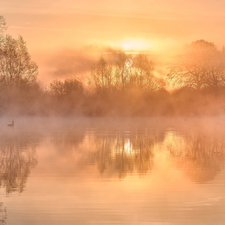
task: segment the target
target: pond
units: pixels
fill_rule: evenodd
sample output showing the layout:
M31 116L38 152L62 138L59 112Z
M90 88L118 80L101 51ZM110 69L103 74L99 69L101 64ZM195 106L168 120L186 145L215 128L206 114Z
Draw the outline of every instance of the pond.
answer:
M27 224L69 225L76 224L89 225L98 224L139 224L144 225L179 224L225 224L225 218L225 122L225 118L150 118L34 118L0 118L1 129L0 134L0 224L22 225ZM10 119L15 121L14 127L6 127Z

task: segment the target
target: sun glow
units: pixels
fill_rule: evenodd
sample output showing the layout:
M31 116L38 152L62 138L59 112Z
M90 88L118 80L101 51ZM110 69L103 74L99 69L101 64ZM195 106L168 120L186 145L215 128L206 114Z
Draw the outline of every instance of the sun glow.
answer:
M127 154L131 154L132 152L132 143L131 145L130 140L126 140L128 141L124 144L124 150Z
M153 44L150 42L143 39L127 39L123 40L120 44L120 45L124 50L125 51L142 51L146 50L151 49L153 48Z
M123 145L118 147L116 142L113 144L111 145L113 146L112 149L113 149L112 153L112 157L114 157L123 153L124 154L131 156L131 155L136 153L136 152L133 148L133 146L131 142L130 143L130 139L127 139L123 144Z
M128 59L128 61L127 59L125 63L126 67L130 68L128 67L130 67L134 64L133 63L132 59Z

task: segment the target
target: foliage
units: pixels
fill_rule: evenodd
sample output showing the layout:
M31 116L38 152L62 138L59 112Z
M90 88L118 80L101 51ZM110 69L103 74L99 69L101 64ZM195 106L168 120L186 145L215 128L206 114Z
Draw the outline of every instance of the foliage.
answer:
M225 85L225 76L224 57L222 53L216 47L213 43L202 40L198 40L186 46L183 54L178 56L177 60L174 64L170 65L169 72L166 80L174 86L183 87L187 87L192 88L198 91L207 86L215 88Z
M63 81L55 80L50 84L50 91L53 95L58 96L64 96L79 95L83 95L84 91L83 84L79 81L75 79L71 78L68 78Z
M0 46L4 41L4 34L3 36L4 32L5 31L7 30L6 22L4 17L0 15Z
M38 67L36 63L32 61L24 40L21 35L16 39L9 35L3 36L4 32L7 29L4 17L0 16L0 115L7 115L12 114L21 115L73 115L96 116L184 116L215 115L223 113L225 90L225 50L219 51L213 43L203 40L198 40L185 46L183 54L179 55L173 64L170 65L166 81L176 87L172 92L165 89L165 80L157 77L155 70L156 65L148 54L130 54L120 51L102 55L99 59L93 66L90 72L90 84L88 88L85 85L86 76L81 80L71 77L61 81L56 79L45 90L40 84L37 79L38 73Z
M125 91L132 90L141 91L146 93L158 90L164 86L154 75L154 70L153 61L149 60L148 56L143 54L131 55L125 54L124 52L120 52L116 54L116 58L113 63L109 64L103 56L99 60L93 67L92 72L92 76L95 89L97 93L104 92L108 92L117 90L118 91Z
M30 54L29 54L26 46L26 42L24 40L20 35L18 39L11 38L13 37L8 35L7 34L4 44L1 46L0 51L0 86L1 88L10 87L23 87L36 82L36 80L38 73L38 67L36 63L32 61L31 60Z
M107 90L110 91L113 86L113 74L112 67L106 63L106 61L102 56L97 63L93 66L92 72L92 76L94 84L95 90L98 92L103 92Z

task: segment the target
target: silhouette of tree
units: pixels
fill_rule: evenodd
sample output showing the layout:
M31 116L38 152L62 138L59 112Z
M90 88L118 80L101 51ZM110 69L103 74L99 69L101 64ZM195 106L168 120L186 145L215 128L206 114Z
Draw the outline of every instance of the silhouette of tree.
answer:
M7 35L5 39L4 43L1 47L1 50L2 54L0 54L0 84L1 88L10 87L23 87L31 84L36 83L36 79L38 74L38 68L37 64L32 61L27 49L26 44L22 36L21 37L20 35L18 39L11 38L13 37L9 35Z
M50 92L54 95L59 97L66 96L75 96L84 94L84 90L83 85L81 82L74 78L68 78L63 81L56 80L51 83L50 86Z
M126 54L124 53L126 52L119 52L116 54L115 71L115 84L118 89L124 90L126 87L129 80L129 74L130 70L126 65L126 61L131 59L131 56Z
M3 37L4 31L8 30L7 29L6 22L4 17L0 15L0 46L4 41L4 35Z
M109 91L111 90L113 83L112 71L112 67L108 65L108 64L104 58L102 57L101 56L99 60L93 67L91 73L94 81L94 85L97 93L99 93Z
M109 64L102 56L99 60L93 67L92 72L92 77L94 81L95 90L98 92L102 92L102 91L106 92L112 90L122 91L131 90L136 90L148 93L148 92L155 91L159 89L163 86L162 82L157 79L153 74L154 70L153 62L149 59L147 55L143 54L139 54L134 56L132 55L126 54L123 52L119 52L115 54L115 60Z
M143 54L137 54L133 59L132 75L131 76L130 83L131 87L138 88L136 89L142 90L146 93L158 90L162 88L163 87L163 83L158 79L154 76L154 65L152 61L150 60L149 59L147 55Z
M80 108L80 104L81 104L85 95L83 84L75 78L68 78L63 81L60 81L56 80L51 83L49 88L52 96L52 100L53 100L51 105L53 106L55 111L60 114L67 114L78 113Z
M198 40L186 46L183 54L178 56L177 60L174 64L170 65L169 72L167 76L167 81L174 86L183 87L187 87L192 88L198 91L207 86L214 87L216 88L220 86L224 86L225 82L225 72L224 61L221 52L218 51L216 47L213 43L202 40Z

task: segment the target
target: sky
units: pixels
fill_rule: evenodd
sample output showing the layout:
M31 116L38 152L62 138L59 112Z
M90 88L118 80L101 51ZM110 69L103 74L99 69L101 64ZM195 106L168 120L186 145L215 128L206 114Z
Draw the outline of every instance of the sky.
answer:
M196 40L203 39L215 43L218 47L222 47L225 42L225 31L224 27L225 21L225 1L221 0L190 0L188 1L174 0L75 0L1 0L0 7L0 15L4 16L8 24L8 28L7 32L16 38L19 34L24 37L33 60L39 64L40 79L47 82L60 77L60 71L66 75L78 72L83 73L82 65L85 66L95 60L93 56L93 51L98 52L103 48L107 47L114 48L120 48L126 51L137 51L135 52L147 51L154 55L161 56L162 58L175 53L182 45ZM75 65L71 66L73 61L76 61ZM82 57L78 57L81 53Z

